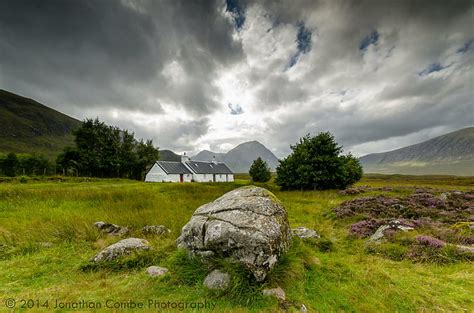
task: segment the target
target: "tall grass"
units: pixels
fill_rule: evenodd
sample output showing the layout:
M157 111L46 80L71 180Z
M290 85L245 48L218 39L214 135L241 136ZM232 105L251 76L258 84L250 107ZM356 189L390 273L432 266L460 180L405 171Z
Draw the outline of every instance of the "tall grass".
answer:
M263 288L281 286L287 293L286 307L295 310L303 303L311 311L408 311L435 310L468 311L474 308L474 273L470 262L443 265L431 264L416 264L406 261L396 261L380 255L367 253L365 242L348 236L349 221L335 219L331 209L352 196L338 196L337 191L281 192L273 183L259 184L275 192L287 209L291 227L304 226L316 229L322 236L322 240L306 241L295 238L289 252L280 261L263 284L256 283L248 273L237 265L224 262L209 264L187 258L185 253L176 250L175 241L184 225L197 207L215 199L228 191L250 183L244 176L233 183L152 184L123 180L96 180L92 181L5 183L0 183L0 297L22 298L103 301L107 299L123 299L171 301L212 301L217 303L216 311L262 311L275 312L282 304L261 294ZM90 258L108 244L116 242L120 238L104 236L92 226L95 221L106 221L131 228L130 236L147 238L154 250L101 265L94 265L89 262ZM473 180L469 178L407 178L386 176L368 176L360 183L379 187L387 185L399 187L389 193L393 195L405 195L409 186L457 189L471 189ZM205 275L216 266L232 273L232 286L228 291L217 293L205 289L202 285ZM146 225L164 225L172 231L168 236L144 236L140 229ZM149 278L143 269L150 265L158 265L170 268L170 274L161 278Z

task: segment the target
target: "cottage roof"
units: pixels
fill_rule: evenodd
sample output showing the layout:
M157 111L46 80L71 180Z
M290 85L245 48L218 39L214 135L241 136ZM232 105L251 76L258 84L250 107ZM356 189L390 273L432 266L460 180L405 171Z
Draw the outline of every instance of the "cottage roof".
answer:
M163 169L163 171L167 174L190 174L192 173L184 164L180 162L162 161L157 161L156 163L159 167Z
M204 162L202 161L194 161L190 160L185 162L187 166L191 168L196 174L233 174L233 173L225 163Z

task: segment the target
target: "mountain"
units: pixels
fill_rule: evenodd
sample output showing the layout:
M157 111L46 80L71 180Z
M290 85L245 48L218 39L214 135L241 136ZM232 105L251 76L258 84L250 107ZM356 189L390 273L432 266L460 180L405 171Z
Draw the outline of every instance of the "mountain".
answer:
M225 153L217 153L207 150L203 150L193 157L192 158L192 159L197 160L203 160L207 161L212 160L215 155L216 161L223 162L224 162Z
M268 149L264 145L257 141L251 141L240 144L226 153L216 153L207 150L203 150L190 159L196 160L209 161L215 156L217 161L224 162L236 173L247 173L254 160L260 157L268 164L272 171L274 171L278 165L278 158Z
M367 155L360 158L360 161L364 168L364 171L370 173L387 173L410 174L440 174L469 176L474 175L474 127L469 127L440 136L418 144L383 153L376 153Z
M159 159L162 161L172 161L177 162L181 161L181 156L177 154L170 150L159 150Z
M0 152L32 153L36 153L44 155L53 160L67 145L73 145L73 139L72 130L80 125L80 121L52 109L31 99L23 97L7 91L0 89Z

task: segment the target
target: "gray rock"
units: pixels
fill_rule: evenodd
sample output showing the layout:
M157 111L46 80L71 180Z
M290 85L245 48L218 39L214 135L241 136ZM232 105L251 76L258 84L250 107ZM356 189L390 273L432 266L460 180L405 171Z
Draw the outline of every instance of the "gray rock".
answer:
M464 252L474 253L474 246L457 245L456 244L456 248L461 251Z
M124 235L130 231L127 227L123 227L118 225L99 221L100 222L95 222L94 225L96 227L101 231L109 235L118 236Z
M130 254L133 250L149 250L150 248L148 241L138 238L128 238L120 241L105 248L96 255L92 260L92 261L96 262L100 262L105 260L110 261L122 256Z
M303 303L300 308L300 312L303 313L307 313L308 312L307 308Z
M186 249L193 255L197 255L205 258L209 256L226 258L240 263L253 273L257 281L263 281L269 271L276 263L280 255L287 251L291 242L291 232L288 222L287 213L280 201L270 192L263 188L252 186L239 188L225 194L213 202L203 205L196 210L190 220L183 228L180 236L177 240L178 247Z
M205 281L204 279L204 284L207 288L212 289L224 290L228 288L230 283L230 275L227 273L223 272L219 270L214 270L206 276Z
M301 226L293 229L292 230L293 235L297 236L303 239L308 238L320 238L320 236L315 230L306 228Z
M445 192L441 194L439 198L444 201L446 201L448 197L450 194L449 192Z
M40 246L45 248L49 248L53 246L53 243L49 242L40 242L39 244Z
M285 301L286 299L286 295L284 291L281 287L277 287L275 288L269 289L265 289L262 291L263 295L276 297L278 299L282 301Z
M156 277L164 275L169 271L167 268L156 266L151 266L146 269L147 274L152 277Z
M142 228L142 232L143 234L162 235L167 234L171 232L168 228L163 225L147 225Z
M405 225L401 221L397 220L392 220L394 221L391 221L387 224L380 226L376 231L369 239L369 241L374 242L379 242L383 239L385 235L385 231L390 230L394 230L409 231L414 229L413 227Z

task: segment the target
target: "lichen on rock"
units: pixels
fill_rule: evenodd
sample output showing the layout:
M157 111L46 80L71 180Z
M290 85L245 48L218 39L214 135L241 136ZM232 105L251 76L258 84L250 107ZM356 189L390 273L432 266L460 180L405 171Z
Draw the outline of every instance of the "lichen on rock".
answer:
M275 264L280 256L288 250L291 242L291 232L288 222L287 213L280 201L269 191L261 187L247 186L227 193L216 200L199 207L194 213L190 220L183 228L180 236L177 240L178 247L188 250L192 256L227 258L240 263L253 273L257 281L263 281L269 271Z

